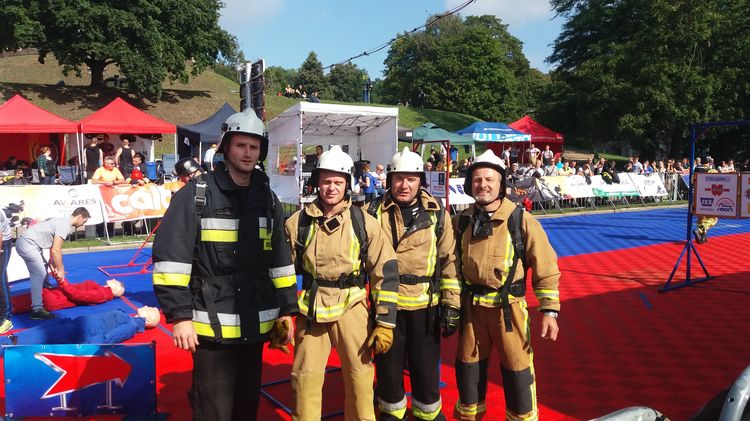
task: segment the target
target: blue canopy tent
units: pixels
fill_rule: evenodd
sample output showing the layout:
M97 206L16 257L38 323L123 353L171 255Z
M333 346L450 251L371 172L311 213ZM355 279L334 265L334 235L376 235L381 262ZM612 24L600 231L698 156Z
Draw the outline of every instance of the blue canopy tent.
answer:
M191 156L191 155L197 145L199 158L202 159L204 150L207 146L203 144L217 143L222 132L221 127L224 122L228 117L236 112L234 108L226 102L224 105L208 118L200 122L189 125L181 125L177 126L178 150L178 154L180 158Z
M470 138L478 142L531 142L531 135L520 132L503 123L493 122L475 122L469 126L454 132Z

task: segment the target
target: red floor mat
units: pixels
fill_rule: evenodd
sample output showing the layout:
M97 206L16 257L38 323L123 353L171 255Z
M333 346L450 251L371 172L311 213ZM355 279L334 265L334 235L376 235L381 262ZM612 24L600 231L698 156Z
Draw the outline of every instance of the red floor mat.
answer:
M750 256L744 251L750 243L750 233L712 238L698 249L714 280L664 294L658 293L684 245L673 243L562 258L559 263L563 274L561 285L562 306L560 339L554 343L540 341L538 312L532 312L532 328L541 420L567 420L590 419L628 406L641 405L657 409L672 419L686 419L719 390L729 385L750 362L750 335L746 334L745 321L750 319L750 308L747 304L750 294ZM169 419L182 420L191 417L186 393L190 385L190 355L173 347L170 336L156 328L133 339L138 342L157 341L159 411L170 414ZM450 420L457 396L453 366L456 337L444 342L442 370L444 411ZM504 402L496 356L492 355L487 420L504 418ZM277 351L265 351L264 381L287 378L292 358ZM332 373L327 378L324 395L324 414L339 410L344 406L340 373ZM290 419L287 415L265 398L261 398L259 419ZM288 382L265 389L287 406L292 406L291 390ZM600 241L578 237L570 241ZM694 259L694 275L701 273ZM530 306L536 306L535 298L529 297ZM338 365L334 355L330 364Z

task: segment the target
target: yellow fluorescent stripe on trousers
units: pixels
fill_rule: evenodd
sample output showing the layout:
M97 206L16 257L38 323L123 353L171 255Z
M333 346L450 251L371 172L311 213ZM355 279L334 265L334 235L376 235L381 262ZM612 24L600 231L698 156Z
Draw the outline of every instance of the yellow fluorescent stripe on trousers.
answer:
M152 274L153 285L172 286L188 287L190 280L190 274L166 273L156 273L156 272Z
M419 419L424 420L433 420L437 417L440 412L442 408L442 402L440 398L436 403L430 404L425 404L416 400L412 397L412 411L413 415Z
M330 307L319 307L315 309L316 318L318 315L322 318L330 318L337 317L343 314L348 306L352 303L357 302L366 296L367 293L365 289L357 287L350 287L341 291L347 295L343 302ZM309 310L308 295L309 291L305 291L298 297L298 304L301 311L307 314Z
M381 411L391 415L396 418L400 419L404 418L407 408L407 401L405 395L400 402L394 403L390 403L378 398L378 406Z
M460 413L467 416L475 415L486 412L486 405L484 402L480 404L476 404L466 405L461 404L460 399L456 403L455 409Z
M222 337L228 339L241 338L241 330L240 326L223 326L222 324L221 329ZM193 324L196 334L203 336L210 337L215 337L213 330L209 324L193 321Z
M234 230L211 230L201 229L201 241L212 242L238 242L238 231Z
M276 289L284 288L296 285L297 281L296 279L296 275L291 275L277 278L272 278L272 281Z

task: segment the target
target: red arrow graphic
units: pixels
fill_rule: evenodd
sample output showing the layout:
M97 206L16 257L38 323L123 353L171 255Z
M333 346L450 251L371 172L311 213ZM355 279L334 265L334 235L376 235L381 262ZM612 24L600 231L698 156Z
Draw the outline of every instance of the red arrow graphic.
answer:
M116 354L108 351L103 356L93 355L69 355L37 353L34 357L43 362L61 375L53 385L40 398L47 398L83 389L90 386L115 380L121 388L126 381L132 369L131 365Z

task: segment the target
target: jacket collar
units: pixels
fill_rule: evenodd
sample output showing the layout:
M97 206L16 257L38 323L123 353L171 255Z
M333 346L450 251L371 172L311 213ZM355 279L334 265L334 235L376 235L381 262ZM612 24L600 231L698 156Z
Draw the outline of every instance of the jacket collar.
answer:
M260 184L264 184L268 179L265 173L258 169L254 169L251 175L251 182L250 186L239 186L232 180L229 174L224 162L221 162L217 164L213 173L217 184L221 190L240 190L248 188L255 188Z
M512 213L516 206L513 202L506 198L503 198L500 206L493 214L490 219L492 221L496 220L499 221L504 221L508 219L511 213ZM473 220L475 215L482 210L475 205L468 209L468 213Z

